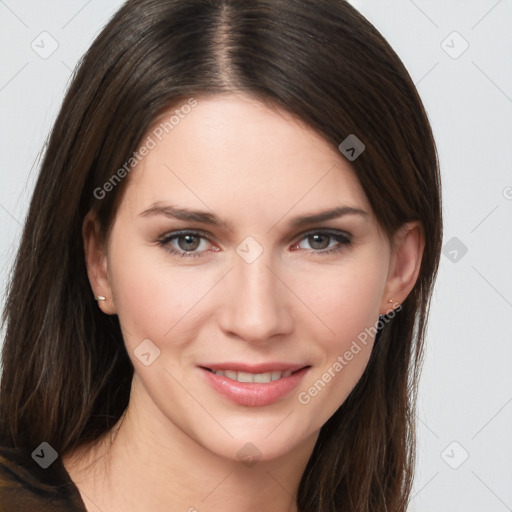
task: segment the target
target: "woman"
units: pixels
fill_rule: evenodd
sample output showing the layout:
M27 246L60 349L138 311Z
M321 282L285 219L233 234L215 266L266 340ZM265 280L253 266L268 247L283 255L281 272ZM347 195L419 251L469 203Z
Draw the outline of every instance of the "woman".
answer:
M343 0L254 0L128 0L97 38L79 66L54 127L30 207L4 313L6 331L0 401L2 445L1 510L160 511L203 510L348 511L404 511L407 506L414 469L414 407L430 296L438 267L442 230L439 174L434 140L421 101L403 64L375 28Z

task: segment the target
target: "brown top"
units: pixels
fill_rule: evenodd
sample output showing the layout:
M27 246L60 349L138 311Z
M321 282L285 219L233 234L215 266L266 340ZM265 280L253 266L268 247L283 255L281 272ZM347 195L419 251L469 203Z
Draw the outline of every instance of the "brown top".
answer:
M61 458L54 452L56 459L52 461L53 457L49 458L48 450L44 447L34 452L34 459L30 451L4 447L0 447L0 512L87 512L78 490L62 463ZM52 463L45 469L43 468L48 462Z

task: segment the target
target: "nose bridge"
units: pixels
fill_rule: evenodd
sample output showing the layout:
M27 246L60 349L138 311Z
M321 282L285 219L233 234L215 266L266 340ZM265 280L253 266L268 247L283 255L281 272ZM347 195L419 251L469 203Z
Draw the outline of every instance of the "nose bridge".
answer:
M234 267L229 277L230 287L223 306L222 323L223 329L249 341L264 341L276 334L288 332L291 327L291 318L287 310L286 299L278 279L272 266L270 255L264 252L253 261L247 260L242 256L235 255Z

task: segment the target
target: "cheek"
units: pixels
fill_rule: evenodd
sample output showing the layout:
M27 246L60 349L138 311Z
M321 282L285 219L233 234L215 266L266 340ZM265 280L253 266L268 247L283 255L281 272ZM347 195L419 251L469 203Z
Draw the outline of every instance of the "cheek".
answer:
M314 370L303 384L297 395L297 401L308 409L312 428L319 428L342 404L358 382L368 363L373 345L376 323L378 319L380 299L384 288L386 275L385 261L381 261L374 252L371 258L361 258L358 262L348 261L333 272L323 273L319 272L305 282L310 291L307 302L323 323L316 321L313 335L319 350ZM306 293L306 286L301 292Z
M124 251L122 244L111 252L111 283L118 316L121 324L127 345L132 346L147 338L154 340L158 345L174 338L173 334L183 328L189 315L194 316L194 305L204 297L216 281L202 274L202 279L198 279L193 268L177 268L167 264L164 249L148 246Z
M386 275L384 265L378 258L362 258L358 261L349 261L335 269L322 269L317 272L310 272L308 277L295 284L296 289L313 314L309 316L311 325L316 325L317 337L328 351L341 350L369 326L374 325L378 318L381 299L385 284Z

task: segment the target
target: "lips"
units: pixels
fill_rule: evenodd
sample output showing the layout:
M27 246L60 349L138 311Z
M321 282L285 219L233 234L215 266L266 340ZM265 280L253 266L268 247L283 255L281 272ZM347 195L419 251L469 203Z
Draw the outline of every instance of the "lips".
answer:
M224 371L226 370L251 373L253 374L264 373L275 371L285 372L286 371L294 372L309 365L306 364L298 364L278 362L274 362L262 363L253 365L240 362L224 362L222 363L217 363L205 364L199 365L203 368L215 371L216 370L220 370Z
M200 368L207 382L221 395L238 404L251 407L268 405L278 400L287 394L298 385L309 369L309 365L274 362L255 365L250 365L242 363L227 362L216 364L201 365Z

